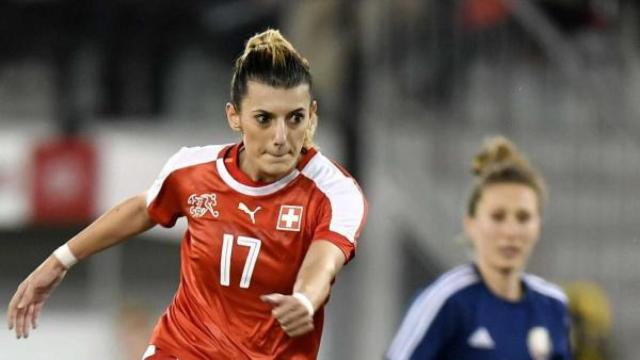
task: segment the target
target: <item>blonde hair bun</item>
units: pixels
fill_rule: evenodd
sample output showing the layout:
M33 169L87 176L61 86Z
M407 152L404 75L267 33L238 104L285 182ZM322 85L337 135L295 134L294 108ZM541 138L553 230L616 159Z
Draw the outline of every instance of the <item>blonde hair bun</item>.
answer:
M518 149L513 142L503 136L495 136L486 139L480 150L473 159L472 166L472 172L475 177L467 206L467 214L473 216L475 215L477 204L482 194L483 189L491 184L508 183L516 183L525 185L531 187L536 193L538 197L541 211L546 197L546 186L543 178Z
M474 157L472 165L472 173L476 176L482 177L496 169L506 166L514 166L523 170L531 171L530 163L524 157L512 141L503 136L494 136L486 139L479 153Z

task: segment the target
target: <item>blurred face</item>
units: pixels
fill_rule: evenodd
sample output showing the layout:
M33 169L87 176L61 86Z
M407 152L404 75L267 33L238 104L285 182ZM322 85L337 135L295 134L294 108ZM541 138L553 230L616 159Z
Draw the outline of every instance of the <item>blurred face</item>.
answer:
M249 81L246 95L242 99L240 112L231 102L226 105L227 118L232 129L242 132L245 151L240 154L240 166L252 179L263 181L274 181L285 176L295 168L299 159L304 140L305 132L312 122L316 120L317 103L312 101L308 84L302 84L289 89L275 88L259 82Z
M475 217L467 217L465 221L465 228L474 245L476 260L480 267L504 272L521 271L525 266L529 256L540 235L541 223L538 199L534 190L528 186L520 184L505 183L490 185L484 188L476 208Z

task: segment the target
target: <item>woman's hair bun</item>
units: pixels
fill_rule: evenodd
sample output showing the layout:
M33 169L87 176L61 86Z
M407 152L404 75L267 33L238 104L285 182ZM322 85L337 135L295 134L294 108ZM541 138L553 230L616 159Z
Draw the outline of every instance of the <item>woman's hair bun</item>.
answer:
M489 173L492 169L501 168L507 165L514 166L519 168L528 170L530 167L528 162L519 151L513 142L503 136L495 136L487 139L478 154L474 157L472 165L472 173L476 176L483 176Z

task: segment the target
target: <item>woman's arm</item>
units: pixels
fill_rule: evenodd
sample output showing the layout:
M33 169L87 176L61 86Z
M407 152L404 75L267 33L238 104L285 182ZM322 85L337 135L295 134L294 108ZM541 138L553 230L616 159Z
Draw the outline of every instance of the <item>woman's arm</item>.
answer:
M124 241L133 236L149 229L155 225L147 213L145 195L141 194L126 200L112 208L66 243L72 255L80 261L100 251ZM28 337L30 327L35 330L38 317L46 301L56 287L63 279L68 269L53 253L20 284L10 302L8 309L8 323L9 329L15 329L17 338Z
M273 306L272 316L278 320L283 330L291 337L300 336L314 329L313 315L317 309L321 307L329 296L331 283L343 266L345 261L345 257L342 251L330 241L316 240L311 243L297 276L292 295L272 294L263 296L262 300Z
M331 284L345 263L345 255L339 248L329 241L321 240L317 240L311 244L300 269L294 287L294 293L301 293L307 297L312 303L314 312L324 304L329 295Z
M149 229L155 225L149 216L147 210L145 194L141 194L126 200L109 210L90 225L68 241L70 249L77 259L81 260L107 248L117 244Z

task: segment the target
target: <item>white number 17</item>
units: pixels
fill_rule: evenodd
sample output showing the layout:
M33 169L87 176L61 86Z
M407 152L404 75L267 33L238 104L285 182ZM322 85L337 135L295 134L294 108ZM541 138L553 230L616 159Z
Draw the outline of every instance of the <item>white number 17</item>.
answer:
M244 246L249 247L249 252L244 267L240 284L240 288L248 288L250 285L251 279L261 246L261 240L244 236L238 236L237 243L240 246ZM223 239L220 267L220 282L222 286L230 286L230 274L232 250L234 245L234 236L230 234L224 234Z

